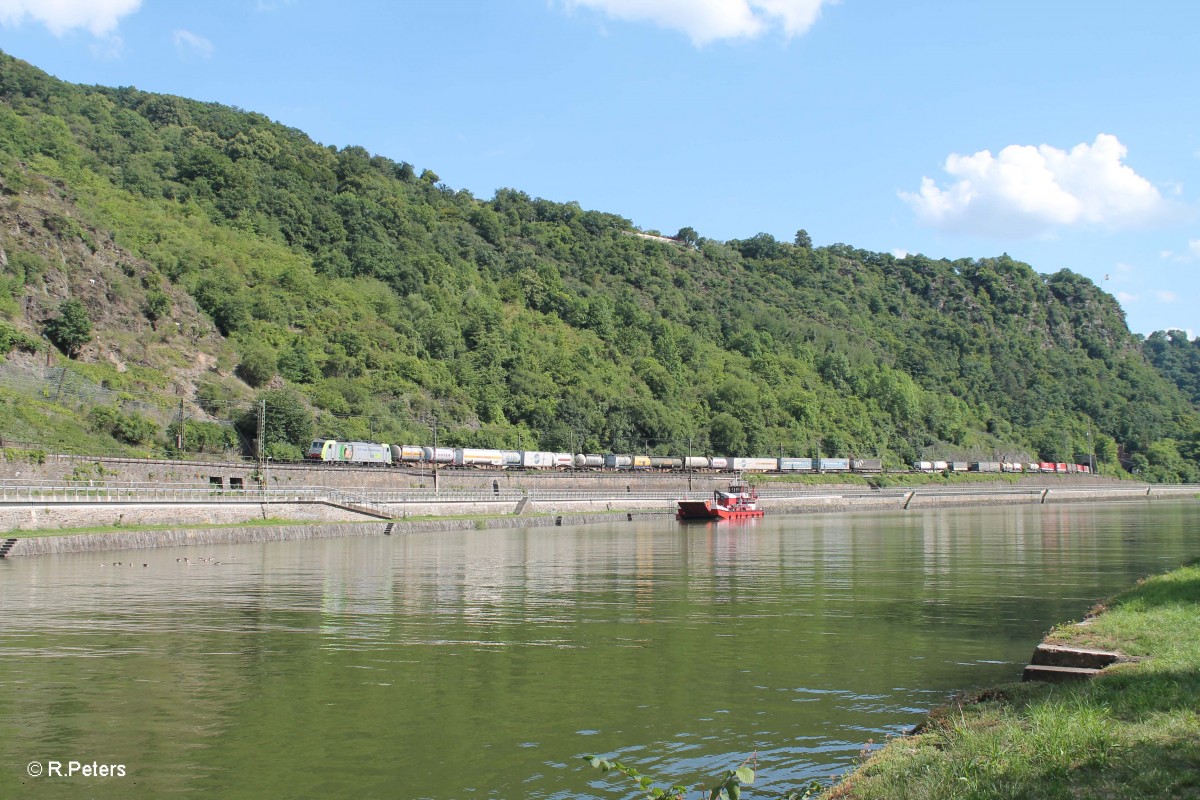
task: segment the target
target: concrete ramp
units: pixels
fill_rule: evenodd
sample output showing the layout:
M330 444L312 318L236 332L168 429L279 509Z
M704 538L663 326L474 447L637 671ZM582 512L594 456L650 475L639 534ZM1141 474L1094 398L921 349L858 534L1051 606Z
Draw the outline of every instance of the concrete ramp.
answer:
M330 506L355 513L379 519L389 520L393 519L393 515L381 506L364 501L358 498L336 492L323 499L324 503Z

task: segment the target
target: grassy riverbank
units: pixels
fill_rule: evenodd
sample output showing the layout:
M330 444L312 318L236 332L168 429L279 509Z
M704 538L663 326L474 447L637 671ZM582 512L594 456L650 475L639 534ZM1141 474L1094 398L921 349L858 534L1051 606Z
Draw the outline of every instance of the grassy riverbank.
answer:
M934 713L919 734L891 741L822 797L861 800L992 798L1090 798L1131 797L1200 798L1200 563L1149 579L1109 601L1088 624L1062 626L1048 637L1054 642L1118 651L1141 660L1115 665L1090 683L1069 685L1012 684L965 697Z

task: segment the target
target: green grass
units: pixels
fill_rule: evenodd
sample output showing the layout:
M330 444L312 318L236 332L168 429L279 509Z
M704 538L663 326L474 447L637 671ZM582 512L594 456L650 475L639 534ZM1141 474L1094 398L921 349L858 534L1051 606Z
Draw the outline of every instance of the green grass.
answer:
M893 740L825 794L823 798L942 800L952 798L1117 798L1135 797L1200 798L1200 566L1192 565L1148 580L1107 602L1089 624L1061 626L1048 637L1055 642L1120 651L1143 660L1112 666L1091 683L1070 685L1016 684L973 694L933 713L919 734Z

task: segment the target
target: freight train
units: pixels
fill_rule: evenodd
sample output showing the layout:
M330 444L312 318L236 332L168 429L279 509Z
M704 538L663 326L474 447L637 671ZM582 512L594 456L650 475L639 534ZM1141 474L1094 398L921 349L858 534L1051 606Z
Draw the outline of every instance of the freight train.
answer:
M346 442L328 439L313 440L305 456L306 460L327 463L366 466L444 465L448 466L554 470L688 470L754 472L847 472L869 473L882 471L882 461L877 458L802 458L798 457L760 458L710 456L658 456L627 454L593 454L540 451L394 445L366 442Z
M882 460L877 458L737 457L712 456L659 456L624 454L577 454L561 452L437 447L339 441L321 438L313 441L305 459L319 462L365 466L412 466L435 465L503 469L549 470L666 471L709 471L803 473L878 473L882 471ZM990 461L918 461L912 469L919 472L1089 472L1088 465L1058 464L1050 462L1028 463Z
M782 456L778 458L748 458L725 456L644 456L621 453L576 453L533 450L489 450L478 447L440 447L378 444L371 441L338 441L334 439L316 439L304 457L310 461L337 464L353 464L362 467L426 467L437 464L449 467L506 469L562 470L730 471L734 473L881 473L884 464L879 458L802 458L794 456ZM965 462L918 462L913 468L919 471L955 471L961 463L963 472L968 468ZM994 462L980 462L970 466L973 471L1002 471L982 468Z

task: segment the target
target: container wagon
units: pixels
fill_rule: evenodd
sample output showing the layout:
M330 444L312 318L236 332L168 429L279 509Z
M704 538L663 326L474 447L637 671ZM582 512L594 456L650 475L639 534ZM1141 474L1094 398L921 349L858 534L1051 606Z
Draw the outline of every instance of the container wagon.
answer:
M775 471L778 467L778 459L772 458L754 458L736 457L731 459L732 465L732 469L736 471L756 471L760 472Z
M810 472L813 468L813 460L810 458L788 457L780 457L778 467L781 472Z

